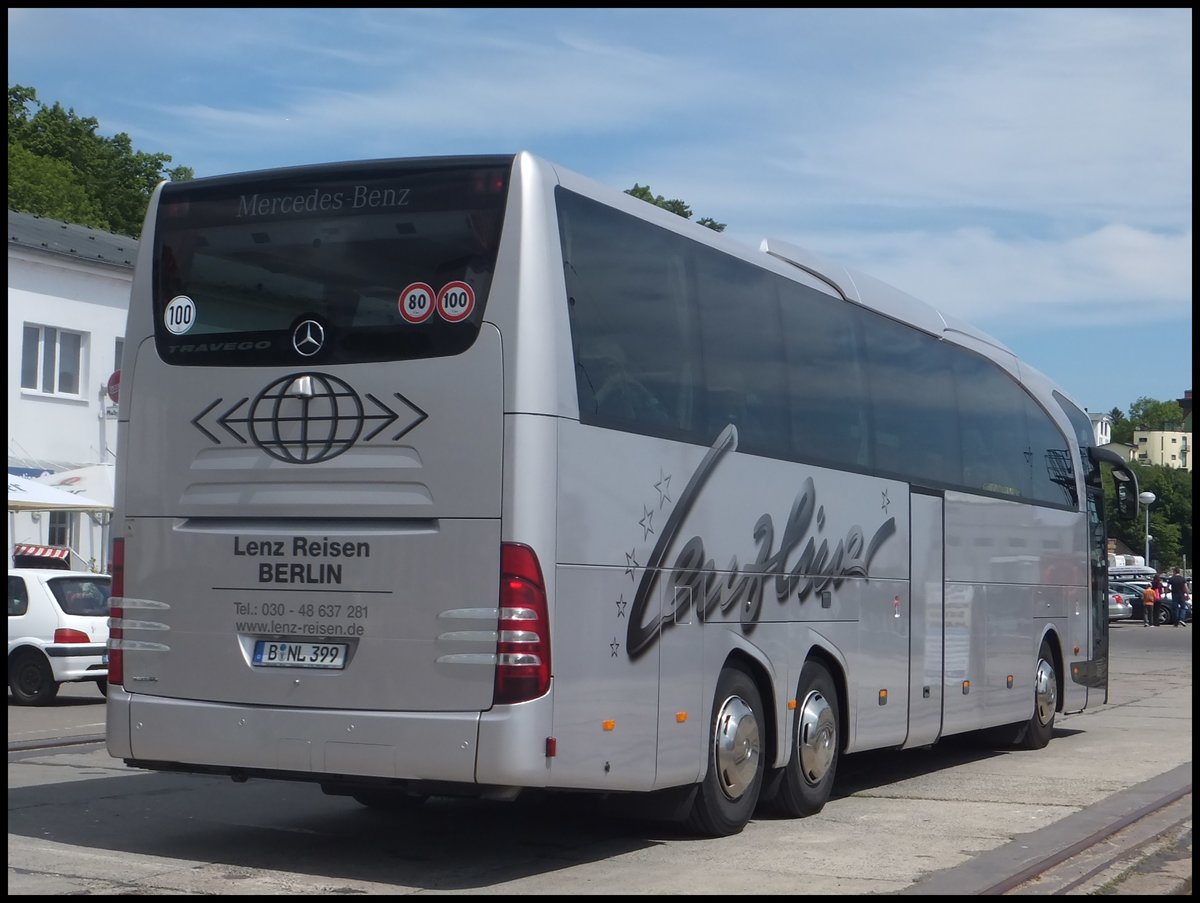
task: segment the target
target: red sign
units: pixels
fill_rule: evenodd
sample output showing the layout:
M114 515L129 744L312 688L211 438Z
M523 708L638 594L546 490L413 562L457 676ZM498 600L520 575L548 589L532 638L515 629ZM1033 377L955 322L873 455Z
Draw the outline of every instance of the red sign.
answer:
M110 377L107 383L106 391L112 402L117 403L118 399L120 376L120 371L116 370Z

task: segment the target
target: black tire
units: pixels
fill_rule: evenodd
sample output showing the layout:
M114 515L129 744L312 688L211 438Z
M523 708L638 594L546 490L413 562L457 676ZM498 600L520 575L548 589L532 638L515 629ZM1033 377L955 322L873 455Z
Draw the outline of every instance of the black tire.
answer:
M738 668L724 668L718 680L710 721L706 773L698 787L687 822L689 830L704 836L719 837L740 833L752 816L759 799L765 770L762 749L763 706L757 687L748 674Z
M102 696L107 696L107 678L102 678L95 681L98 689Z
M59 683L55 681L49 663L41 653L30 649L26 649L15 654L9 661L9 685L13 700L17 705L35 706L46 705L58 695Z
M839 703L837 687L827 668L821 662L810 660L804 665L799 680L796 695L797 704L791 734L791 753L789 761L779 773L771 803L776 810L791 817L804 817L819 813L831 795L840 753L840 734Z
M1055 668L1053 654L1049 641L1044 640L1039 652L1035 675L1034 700L1034 711L1029 720L1020 726L1013 745L1020 749L1033 750L1044 748L1052 737L1058 701L1058 676Z
M1174 612L1169 605L1162 604L1155 605L1154 623L1160 626L1172 626L1176 620Z

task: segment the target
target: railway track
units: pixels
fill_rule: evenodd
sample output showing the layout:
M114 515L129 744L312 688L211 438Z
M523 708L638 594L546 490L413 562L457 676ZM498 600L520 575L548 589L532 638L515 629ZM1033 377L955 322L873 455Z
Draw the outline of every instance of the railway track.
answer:
M932 874L899 892L903 895L1043 895L1132 894L1173 895L1191 892L1191 827L1192 809L1191 766L1190 762L1172 771L1128 789L1042 829L1019 836L1000 848L983 853L962 865Z

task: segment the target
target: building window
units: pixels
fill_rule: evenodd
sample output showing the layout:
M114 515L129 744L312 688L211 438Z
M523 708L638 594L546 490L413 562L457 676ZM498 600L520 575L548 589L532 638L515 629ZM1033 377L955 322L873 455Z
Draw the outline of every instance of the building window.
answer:
M24 325L21 371L21 387L49 394L79 396L83 361L84 335L52 327Z
M74 512L62 511L51 511L49 514L48 545L63 547L71 547L73 521L75 517Z

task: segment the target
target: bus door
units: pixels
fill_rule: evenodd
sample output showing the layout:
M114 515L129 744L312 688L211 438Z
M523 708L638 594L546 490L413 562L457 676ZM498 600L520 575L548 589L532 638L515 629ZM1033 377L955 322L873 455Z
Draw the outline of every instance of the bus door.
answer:
M910 626L909 723L905 748L927 745L938 739L942 725L945 609L944 574L944 500L942 496L914 490L911 496Z

